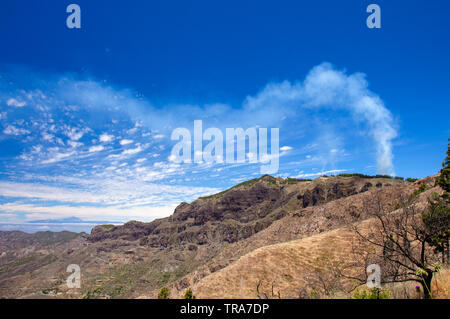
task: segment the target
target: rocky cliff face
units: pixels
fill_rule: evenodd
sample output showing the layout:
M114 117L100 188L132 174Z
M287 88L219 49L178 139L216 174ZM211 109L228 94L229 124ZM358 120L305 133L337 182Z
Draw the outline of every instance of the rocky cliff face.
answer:
M216 243L232 243L247 238L271 225L275 221L285 216L288 211L293 208L303 208L320 205L324 203L366 191L376 186L372 183L359 178L327 178L319 179L314 182L299 182L295 184L289 184L284 180L266 176L234 187L222 193L205 198L201 198L190 204L182 203L175 210L172 216L147 223L133 221L110 229L98 226L93 229L88 239L92 242L97 242L120 239L130 241L139 240L139 244L143 246L156 247L184 246L189 244L200 245ZM378 181L379 185L383 185L383 181Z
M237 187L229 190L222 194L198 199L191 204L183 203L176 208L174 214L170 217L156 220L150 223L130 222L122 226L115 227L107 230L101 226L94 228L89 238L92 243L110 239L139 240L140 245L154 247L167 247L173 245L184 245L189 244L202 245L214 242L233 242L248 237L266 227L272 222L282 217L284 212L279 211L275 212L276 208L281 207L284 199L286 200L283 188L276 184L276 179L269 177L265 177L247 186Z

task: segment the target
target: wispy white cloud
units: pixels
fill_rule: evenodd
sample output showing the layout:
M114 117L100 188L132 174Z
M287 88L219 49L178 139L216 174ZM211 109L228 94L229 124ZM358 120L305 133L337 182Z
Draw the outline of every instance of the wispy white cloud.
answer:
M293 177L295 178L304 178L315 177L329 174L333 174L342 173L349 170L343 169L334 169L336 170L331 170L323 171L315 173L301 173L296 176Z
M92 146L89 148L89 152L91 153L94 152L98 152L104 150L104 146L100 145L96 145L98 146Z
M106 134L108 133L104 133L100 135L99 139L101 142L105 142L106 143L111 142L114 138L114 136L112 135Z
M144 149L140 146L137 147L132 149L129 149L125 150L121 153L124 155L131 155L136 154L142 151Z
M55 152L51 154L49 158L46 159L41 161L42 164L50 164L58 162L69 158L76 154L76 152L72 151L68 152Z
M120 145L127 145L133 143L133 140L126 139L122 139L120 142Z
M8 125L3 131L4 134L11 135L19 136L20 135L25 135L30 133L31 132L27 130L22 128L18 128L12 125Z
M74 148L79 147L83 145L83 143L70 140L66 142L68 143L67 144Z
M293 149L291 146L284 146L280 148L280 151L289 151Z
M125 222L131 220L150 221L154 219L170 215L177 205L159 206L161 207L149 206L141 206L126 208L115 207L69 206L61 205L47 206L32 204L8 203L6 204L0 204L0 210L12 213L26 213L26 221L31 221L45 219L53 219L77 216L77 217L87 221L94 220L103 220L119 222Z
M6 104L9 106L18 107L18 108L23 107L26 105L26 102L22 101L18 101L18 100L14 98L11 98L7 100Z
M156 217L161 217L169 215L177 204L187 198L193 199L217 192L219 189L204 187L192 187L147 183L145 176L133 179L121 180L117 178L107 179L95 178L89 179L59 176L52 177L42 176L33 176L34 180L41 178L44 182L59 185L53 186L36 182L30 183L6 182L0 182L0 196L14 199L21 198L21 201L14 201L0 205L0 211L11 213L27 213L29 217L37 217L29 213L44 213L50 216L73 216L105 219L106 218L123 221L127 221L132 217L139 217L143 220L150 220ZM53 205L45 204L49 202L58 204ZM145 170L144 175L150 172ZM162 169L167 165L161 165Z
M82 129L75 127L66 127L64 130L64 134L72 140L75 141L77 141L81 139L85 133L89 131L89 128L80 128Z

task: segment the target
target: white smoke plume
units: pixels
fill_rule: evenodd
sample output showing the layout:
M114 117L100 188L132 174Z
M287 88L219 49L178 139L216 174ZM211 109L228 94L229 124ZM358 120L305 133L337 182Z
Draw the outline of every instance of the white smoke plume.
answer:
M313 108L317 109L326 108L338 110L346 110L351 113L355 121L364 121L369 129L369 133L375 142L377 151L377 171L381 174L394 175L392 147L392 141L397 135L392 114L385 106L380 97L370 91L364 74L358 73L347 75L344 71L335 70L330 63L324 63L313 68L303 82L292 84L287 81L266 86L256 97L248 97L244 108L253 111L276 107L279 111L285 108Z

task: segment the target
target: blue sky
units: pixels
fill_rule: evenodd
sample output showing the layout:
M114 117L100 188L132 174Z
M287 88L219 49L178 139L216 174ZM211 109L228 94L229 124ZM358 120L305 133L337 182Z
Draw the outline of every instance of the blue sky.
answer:
M438 173L449 137L450 69L450 3L443 1L109 1L55 0L39 1L5 0L0 6L0 229L10 229L28 221L73 216L86 220L107 220L122 222L134 219L147 221L170 214L178 203L216 192L260 175L260 164L175 163L169 159L175 142L169 139L174 128L183 127L192 130L194 120L202 120L204 128L251 127L279 128L280 146L279 169L276 175L314 178L326 172L387 173L405 177L422 177ZM78 30L66 28L66 8L71 2L80 5L82 28ZM368 29L366 8L372 2L381 6L381 29Z

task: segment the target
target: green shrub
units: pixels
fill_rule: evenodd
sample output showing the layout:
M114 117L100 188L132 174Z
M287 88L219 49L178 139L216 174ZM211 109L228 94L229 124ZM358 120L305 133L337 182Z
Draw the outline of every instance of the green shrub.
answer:
M195 295L193 293L191 288L188 288L185 293L184 298L185 299L196 299Z
M352 177L369 178L373 178L373 176L366 175L358 173L345 173L337 175L339 177Z
M102 228L107 230L111 229L115 227L113 224L104 224L99 226L102 227Z
M306 179L292 178L288 177L286 181L289 184L295 184L300 182L313 181L310 179Z
M294 279L293 278L291 275L287 274L286 275L285 273L284 278L286 281L290 282Z
M420 194L427 190L427 185L425 184L421 184L418 189L417 189L411 194L411 198L417 197Z
M158 299L169 299L170 295L170 290L166 287L162 287L158 295Z
M103 288L99 287L92 291L88 291L86 295L83 296L83 299L92 299L97 298L101 296L103 292Z
M392 176L388 175L382 175L379 174L375 175L375 178L383 178L392 179Z
M389 299L391 295L391 293L388 289L384 290L383 290L379 288L373 288L369 290L364 289L362 290L356 289L352 297L352 299Z

